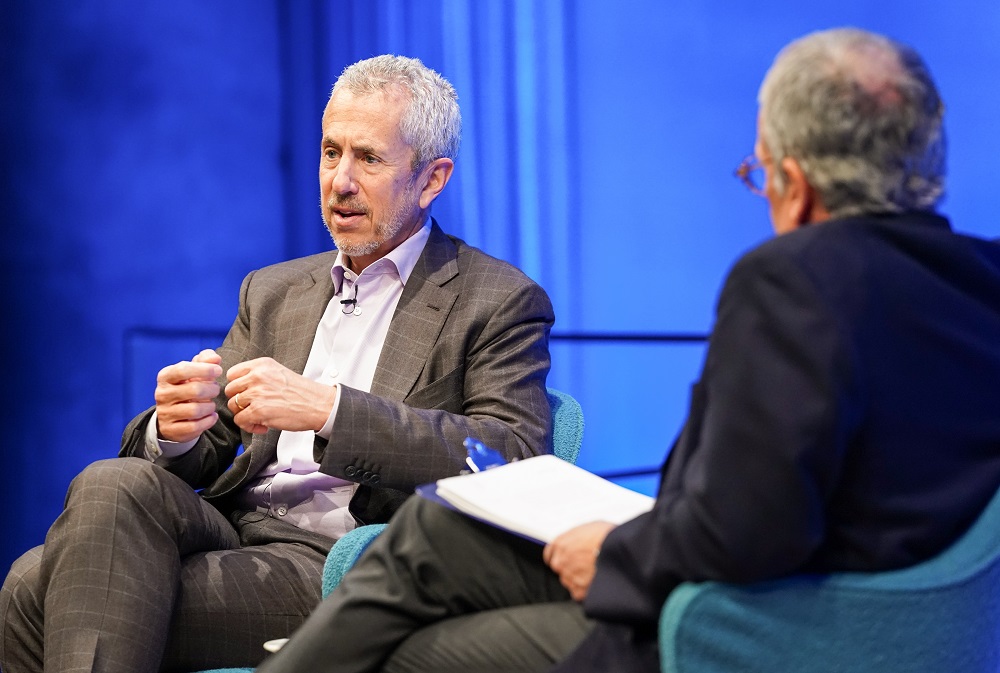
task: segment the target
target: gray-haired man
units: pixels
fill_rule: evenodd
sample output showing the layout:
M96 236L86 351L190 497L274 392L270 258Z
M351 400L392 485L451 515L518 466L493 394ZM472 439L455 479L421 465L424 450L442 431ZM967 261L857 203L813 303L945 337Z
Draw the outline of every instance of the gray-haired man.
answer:
M255 271L243 281L237 317L223 345L160 371L153 406L125 429L120 458L97 462L71 484L65 508L43 544L16 561L0 593L0 666L5 672L81 670L129 673L255 665L264 655L261 643L293 631L319 602L322 565L333 540L359 523L386 522L417 484L458 473L464 464L463 438L476 435L511 459L547 451L552 423L545 390L552 308L544 291L513 267L444 234L428 213L450 179L460 140L460 115L453 87L415 59L382 56L350 65L338 79L324 113L319 174L324 221L339 249Z
M749 582L807 572L874 571L914 564L942 550L967 528L1000 486L1000 248L995 243L956 234L933 209L944 189L943 105L924 65L914 51L872 33L848 29L815 33L789 45L776 60L761 88L757 154L740 168L752 189L767 199L777 237L739 259L725 282L701 379L693 390L688 419L664 469L654 510L620 526L597 521L570 531L543 549L424 500L407 503L334 592L261 672L542 671L556 663L566 673L659 671L655 629L664 600L681 581Z

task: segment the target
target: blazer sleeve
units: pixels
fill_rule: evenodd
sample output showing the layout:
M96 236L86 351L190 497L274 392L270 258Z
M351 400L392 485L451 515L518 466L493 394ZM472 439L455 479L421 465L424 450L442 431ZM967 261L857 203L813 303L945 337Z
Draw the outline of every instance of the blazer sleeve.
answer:
M531 456L551 450L551 414L544 386L550 366L548 339L554 317L548 296L538 285L525 280L514 285L501 301L485 304L471 316L468 311L458 311L454 319L461 321L462 349L449 356L450 367L443 376L424 382L400 401L342 386L340 405L329 443L317 438L315 454L323 472L369 486L412 492L417 485L456 474L465 467L464 438L472 436L503 453L508 460Z
M850 349L836 319L825 304L807 270L799 268L791 258L761 248L736 264L722 291L702 377L693 394L687 423L668 466L654 510L615 529L602 546L596 576L584 606L591 616L616 621L654 623L668 594L679 582L709 580L748 582L784 575L803 565L824 539L825 506L836 483L852 421Z

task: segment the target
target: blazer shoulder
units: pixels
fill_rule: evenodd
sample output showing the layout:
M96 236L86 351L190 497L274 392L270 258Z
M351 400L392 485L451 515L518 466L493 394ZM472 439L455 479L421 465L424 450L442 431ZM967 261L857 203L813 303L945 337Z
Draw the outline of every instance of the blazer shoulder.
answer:
M456 244L459 272L466 277L467 282L478 282L491 285L499 289L514 290L540 286L520 269L508 262L493 256L476 247L472 246L457 238L448 236Z
M886 234L886 226L875 219L859 217L825 222L773 237L749 250L737 259L733 266L733 272L739 275L752 270L763 272L769 270L797 268L810 277L825 276L842 277L850 272L877 266L878 262L899 245Z

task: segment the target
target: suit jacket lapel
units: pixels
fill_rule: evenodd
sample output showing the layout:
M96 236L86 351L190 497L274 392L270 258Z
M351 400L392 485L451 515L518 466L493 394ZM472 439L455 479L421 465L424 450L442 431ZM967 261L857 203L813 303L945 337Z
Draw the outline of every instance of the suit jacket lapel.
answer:
M410 393L425 365L458 296L457 292L443 286L458 275L457 248L432 219L432 229L427 242L407 282L396 309L379 360L373 380L371 393L401 401Z
M293 291L294 299L285 303L282 308L282 315L276 323L276 336L273 346L273 358L298 374L303 372L317 332L319 323L334 292L330 269L336 256L331 256L329 265L325 263L308 274L303 274Z
M296 271L296 277L288 281L292 288L287 293L287 300L281 304L280 314L273 324L272 358L299 374L303 372L321 319L334 292L330 270L337 253L333 252L317 267L308 272ZM275 458L277 443L280 431L271 429L266 434L253 436L245 454L237 457L233 468L245 468L242 483L258 473ZM233 470L238 475L240 470Z

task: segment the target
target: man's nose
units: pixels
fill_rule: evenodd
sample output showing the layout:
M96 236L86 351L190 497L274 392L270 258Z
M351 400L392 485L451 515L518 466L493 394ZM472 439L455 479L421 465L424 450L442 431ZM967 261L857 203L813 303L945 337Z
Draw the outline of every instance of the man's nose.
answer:
M354 174L355 168L355 162L351 159L347 157L342 157L335 168L331 186L334 192L340 194L351 194L357 192L357 185Z

